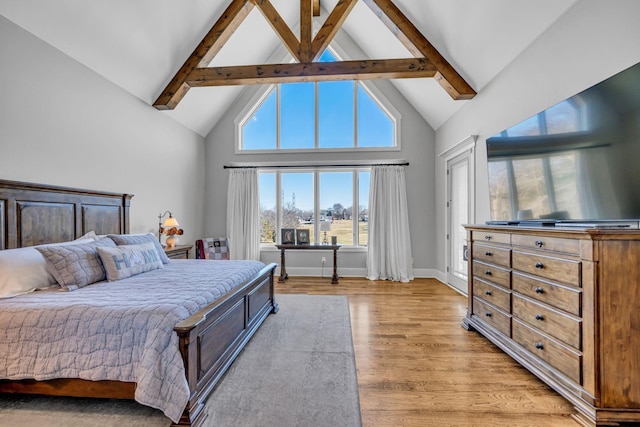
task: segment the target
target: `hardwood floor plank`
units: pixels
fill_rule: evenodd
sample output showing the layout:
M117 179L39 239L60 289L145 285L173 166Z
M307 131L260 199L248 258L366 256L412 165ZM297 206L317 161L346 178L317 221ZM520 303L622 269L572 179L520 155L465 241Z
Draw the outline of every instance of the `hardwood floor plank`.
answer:
M466 311L466 298L436 280L417 279L408 284L341 277L339 285L330 285L330 278L292 277L285 283L276 285L276 294L348 295L351 314L352 331L356 360L363 427L430 426L478 426L513 427L538 426L579 427L570 416L575 412L568 402L478 333L468 331L460 326Z

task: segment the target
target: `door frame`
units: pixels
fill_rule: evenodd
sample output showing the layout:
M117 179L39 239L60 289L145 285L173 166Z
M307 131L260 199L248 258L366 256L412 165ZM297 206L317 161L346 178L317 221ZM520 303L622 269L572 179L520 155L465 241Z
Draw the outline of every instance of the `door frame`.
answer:
M466 156L468 161L468 223L473 224L475 221L475 168L476 161L475 156L475 148L478 135L469 135L449 149L440 154L445 166L445 178L445 229L446 273L446 283L462 293L467 295L467 285L460 279L452 275L451 239L450 239L452 227L450 204L451 198L451 189L449 172L452 161L457 160L462 156Z

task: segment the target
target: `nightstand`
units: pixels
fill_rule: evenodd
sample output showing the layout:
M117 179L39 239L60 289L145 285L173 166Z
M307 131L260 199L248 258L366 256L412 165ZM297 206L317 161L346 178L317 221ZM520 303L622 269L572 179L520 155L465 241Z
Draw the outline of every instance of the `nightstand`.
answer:
M189 252L193 247L193 245L177 245L172 248L164 248L165 252L170 259L189 259Z

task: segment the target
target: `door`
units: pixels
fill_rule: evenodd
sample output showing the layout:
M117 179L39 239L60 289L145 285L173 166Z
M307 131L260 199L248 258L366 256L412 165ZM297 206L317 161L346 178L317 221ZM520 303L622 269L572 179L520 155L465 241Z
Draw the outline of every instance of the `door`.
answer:
M447 160L447 205L448 209L447 234L448 253L447 260L447 283L466 294L467 290L468 264L468 255L467 251L468 245L466 231L462 225L472 223L471 212L471 203L472 195L471 191L472 167L472 149Z

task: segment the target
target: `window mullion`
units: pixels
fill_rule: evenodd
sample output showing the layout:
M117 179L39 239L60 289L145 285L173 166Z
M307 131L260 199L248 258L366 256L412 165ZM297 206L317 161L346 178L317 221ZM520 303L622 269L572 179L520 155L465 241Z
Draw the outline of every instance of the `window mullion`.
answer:
M355 247L359 245L359 228L358 217L357 212L359 212L359 170L353 170L352 173L353 177L352 182L353 182L352 211L352 224L353 230L352 243Z
M358 85L356 81L354 81L354 86L353 84L354 92L353 98L354 100L354 106L353 110L354 114L354 120L353 137L354 145L353 145L356 149L358 146L358 116L357 111L358 113Z
M314 146L316 149L319 148L319 82L314 82L314 134L315 144Z
M283 212L282 205L283 201L282 198L281 175L280 171L275 171L276 179L276 199L275 197L276 203L276 242L281 243L280 236L281 236L282 220L282 216Z
M320 227L319 218L320 210L319 206L320 196L319 172L317 168L314 171L314 241L316 244L320 242Z
M279 83L276 87L276 150L281 150L281 122L280 124L281 118L281 92L280 90L281 86Z

